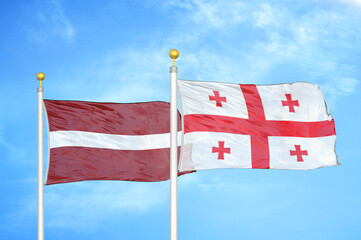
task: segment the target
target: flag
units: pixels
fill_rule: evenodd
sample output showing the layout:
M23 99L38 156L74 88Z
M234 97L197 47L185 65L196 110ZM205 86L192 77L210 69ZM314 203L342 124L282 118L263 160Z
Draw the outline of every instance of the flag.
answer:
M328 112L327 106L322 93L317 85L303 82L299 82L291 84L263 85L249 85L178 80L178 85L182 104L184 131L182 156L179 171L226 168L247 168L303 170L338 165L337 156L335 150L336 135L334 121L332 117Z
M46 185L87 180L114 180L137 181L160 181L169 179L170 171L169 149L170 145L170 107L168 102L152 102L128 104L70 101L44 100L48 120L49 156ZM180 123L180 114L177 121ZM180 124L177 130L181 130Z

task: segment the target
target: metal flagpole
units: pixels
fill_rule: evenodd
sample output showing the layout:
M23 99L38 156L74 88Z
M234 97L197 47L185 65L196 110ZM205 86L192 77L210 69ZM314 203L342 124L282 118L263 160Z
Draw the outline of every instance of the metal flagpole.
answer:
M179 56L179 52L175 49L169 51L169 55L173 60L173 66L170 67L171 94L170 109L170 240L177 240L177 219L178 221L177 212L177 180L178 172L177 149L177 91L176 86L178 69L175 65L175 59Z
M43 79L44 81L45 75L41 72L39 72L36 77L40 81L40 85L37 89L38 97L38 240L44 240L44 192L43 165L44 161L43 150L43 94L44 90L42 86L41 85Z

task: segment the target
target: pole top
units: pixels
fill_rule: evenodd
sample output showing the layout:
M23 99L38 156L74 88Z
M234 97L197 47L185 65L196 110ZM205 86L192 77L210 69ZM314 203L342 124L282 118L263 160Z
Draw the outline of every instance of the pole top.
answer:
M171 59L172 57L173 61L173 66L175 66L175 59L178 58L179 54L178 50L174 49L172 49L171 51L170 49L169 55Z
M45 78L45 74L41 72L39 72L36 76L36 77L40 82L40 87L42 82Z

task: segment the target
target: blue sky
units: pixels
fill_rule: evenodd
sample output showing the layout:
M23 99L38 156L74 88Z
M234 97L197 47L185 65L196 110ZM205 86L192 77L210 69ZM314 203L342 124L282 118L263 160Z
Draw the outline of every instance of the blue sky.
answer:
M1 72L0 151L0 239L35 239L37 234L37 121L36 72L43 71L46 76L44 82L45 98L118 102L169 101L169 67L172 63L167 52L175 47L181 52L177 62L180 79L265 84L305 81L319 84L324 94L336 123L337 141L337 153L342 166L305 171L227 169L202 171L179 178L179 239L208 239L361 239L361 151L359 137L361 70L361 0L255 1L219 1L197 0L173 1L62 1L58 0L40 1L16 1L0 2L0 68ZM45 239L169 239L169 182L144 183L107 181L93 181L49 186L45 188Z

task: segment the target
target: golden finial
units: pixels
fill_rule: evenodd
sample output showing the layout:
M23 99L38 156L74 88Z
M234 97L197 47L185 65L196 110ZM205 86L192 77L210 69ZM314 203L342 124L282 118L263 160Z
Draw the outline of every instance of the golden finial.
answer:
M45 78L45 74L41 72L39 72L36 76L36 77L40 82L40 87L42 82Z
M178 50L174 49L172 49L171 51L170 49L169 55L173 60L173 66L175 66L175 59L178 58L179 54Z

